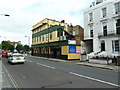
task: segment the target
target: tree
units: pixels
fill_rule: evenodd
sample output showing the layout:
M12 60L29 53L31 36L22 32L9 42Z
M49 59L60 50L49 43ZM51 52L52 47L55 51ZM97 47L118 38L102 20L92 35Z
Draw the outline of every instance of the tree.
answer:
M10 44L9 49L11 51L15 50L14 49L14 46Z
M2 43L2 49L5 50L9 50L13 51L14 49L14 45L10 44L10 42L8 41L2 41L1 45Z
M2 49L2 44L0 44L0 49Z
M25 45L23 46L24 50L25 51L29 51L30 49L31 48L27 45Z
M16 46L16 51L17 49L20 53L20 50L24 50L23 45L19 44Z

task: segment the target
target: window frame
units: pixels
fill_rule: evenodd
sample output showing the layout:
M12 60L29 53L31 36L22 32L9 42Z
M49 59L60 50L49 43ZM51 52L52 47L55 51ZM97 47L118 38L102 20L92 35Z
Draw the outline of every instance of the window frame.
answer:
M116 14L120 13L120 1L118 3L117 1L114 5L115 13ZM118 5L116 9L116 7L117 3Z
M89 13L89 22L92 22L93 20L93 12Z
M52 36L52 31L50 34L50 39L51 41L53 37Z
M107 8L105 7L103 8L102 9L102 16L103 18L107 16Z
M115 52L120 52L120 40L113 40L112 43L112 51ZM116 46L116 42L118 42L118 46ZM118 48L118 49L117 50L117 48Z
M94 35L92 34L94 34L93 31L93 25L91 25L90 27L89 25L90 35L91 39Z

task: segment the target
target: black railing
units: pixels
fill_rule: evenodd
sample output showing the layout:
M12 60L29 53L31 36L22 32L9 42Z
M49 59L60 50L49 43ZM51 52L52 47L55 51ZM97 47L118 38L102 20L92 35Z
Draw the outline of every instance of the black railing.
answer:
M115 35L120 35L120 33L119 33L116 31L107 31L107 33L101 32L103 33L98 33L98 37L110 36Z

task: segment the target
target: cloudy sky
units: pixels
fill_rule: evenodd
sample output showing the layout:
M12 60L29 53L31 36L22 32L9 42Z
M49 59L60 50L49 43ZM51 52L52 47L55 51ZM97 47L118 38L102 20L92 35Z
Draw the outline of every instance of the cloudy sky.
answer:
M66 23L71 23L74 25L81 25L83 28L83 12L87 7L88 9L89 5L95 0L1 0L0 5L0 14L9 14L10 16L11 17L7 17L0 15L0 41L3 40L17 41L21 41L23 45L28 44L28 38L24 36L32 36L31 32L32 28L33 25L42 20L45 18L48 18L53 19L58 21L65 20Z

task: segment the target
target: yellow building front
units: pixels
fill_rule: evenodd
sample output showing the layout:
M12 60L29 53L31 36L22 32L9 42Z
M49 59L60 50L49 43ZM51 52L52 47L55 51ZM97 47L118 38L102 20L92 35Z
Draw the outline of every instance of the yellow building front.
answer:
M34 25L32 29L32 55L37 56L53 58L68 59L80 59L80 44L76 44L75 41L74 39L73 41L74 36L68 33L68 26L64 21L64 20L60 22L58 21L53 20L46 18L45 19Z

